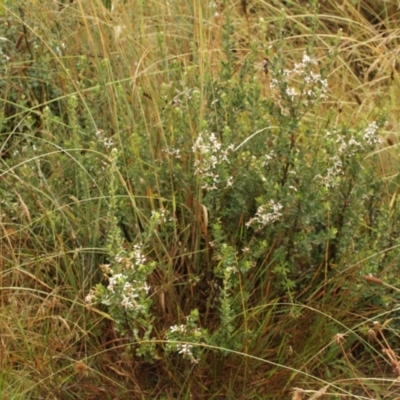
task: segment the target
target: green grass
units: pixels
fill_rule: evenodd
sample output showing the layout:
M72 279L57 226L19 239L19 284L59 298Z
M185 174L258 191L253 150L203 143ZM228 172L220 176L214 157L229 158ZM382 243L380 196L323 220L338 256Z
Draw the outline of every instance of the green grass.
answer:
M316 399L398 398L398 300L399 222L398 190L399 18L398 1L293 2L289 1L121 1L81 0L69 1L1 1L0 64L1 107L0 177L0 399ZM268 59L268 74L263 69L263 59ZM306 54L317 62L308 64Z

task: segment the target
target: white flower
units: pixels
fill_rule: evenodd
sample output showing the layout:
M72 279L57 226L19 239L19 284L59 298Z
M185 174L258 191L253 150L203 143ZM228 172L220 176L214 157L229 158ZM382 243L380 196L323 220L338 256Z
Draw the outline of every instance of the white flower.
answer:
M137 267L138 266L145 264L146 260L146 258L142 253L142 244L140 243L138 243L134 245L133 253L132 254L132 258L134 258L134 263Z
M130 297L123 295L123 299L121 303L121 306L127 309L132 308L134 308L134 304L132 303L132 299Z
M303 54L302 63L305 65L309 64L314 65L318 64L317 63L316 60L313 59L305 53Z
M191 350L193 346L189 344L185 343L181 344L179 344L177 345L179 354L188 355L192 356L192 354Z
M324 177L320 174L316 175L314 179L319 180L321 180L325 187L328 188L333 188L337 186L339 182L338 176L343 175L343 164L341 160L340 160L338 156L333 156L332 159L333 163L332 167L328 168L327 171L326 175Z
M378 131L379 127L375 121L374 121L365 129L364 134L364 140L370 145L376 144L381 142L381 140L377 137L376 136L376 132Z
M297 93L295 89L293 88L287 88L286 93L291 99L293 102L294 100L297 95Z
M122 282L125 280L125 276L122 274L117 274L109 278L109 284L107 288L109 291L114 292L114 286L118 283Z
M114 144L112 138L107 138L103 130L98 129L95 133L96 136L101 143L107 148L111 148Z
M171 149L165 148L161 150L163 151L163 152L175 157L175 158L180 159L181 159L180 149L176 149L172 148Z
M176 325L172 326L169 328L172 333L177 332L181 333L185 333L186 331L186 326L182 324L180 325Z
M94 290L90 290L88 295L85 298L85 302L89 304L92 304L94 299L95 299L95 295Z
M208 190L216 190L221 186L219 179L220 178L218 168L222 163L229 163L229 153L233 151L234 147L233 144L224 149L222 148L222 144L217 138L216 133L205 131L200 134L192 147L193 153L198 156L194 162L195 174L203 178L202 188ZM228 179L228 185L231 183Z
M198 363L198 362L194 357L191 351L191 350L193 346L189 344L185 343L181 344L178 344L177 347L178 353L183 355L184 358L188 358L192 363Z
M266 226L280 219L282 215L280 211L283 207L280 203L276 203L271 199L268 204L258 207L255 217L248 221L246 224L247 227L251 226L255 221L262 226Z
M150 288L150 286L145 282L143 286L142 285L142 290L143 290L147 293L149 292Z

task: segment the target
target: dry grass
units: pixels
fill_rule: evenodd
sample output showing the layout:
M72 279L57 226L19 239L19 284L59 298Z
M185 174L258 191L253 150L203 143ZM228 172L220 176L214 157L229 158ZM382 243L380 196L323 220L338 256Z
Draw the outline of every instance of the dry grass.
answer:
M90 288L102 278L97 267L105 257L99 245L105 237L103 182L92 182L72 153L70 161L78 169L77 180L82 179L81 192L66 202L68 182L63 180L59 193L47 188L45 178L42 187L33 187L22 167L10 167L3 162L0 178L8 189L15 184L17 217L3 217L0 221L0 390L3 399L55 398L60 399L240 399L283 398L291 393L292 400L332 398L367 398L396 395L399 369L398 354L381 326L373 325L368 335L371 318L381 312L377 307L362 311L362 315L349 315L351 302L357 295L337 287L307 293L309 307L302 307L294 317L290 304L272 302L249 312L247 323L254 333L247 346L250 354L233 354L229 359L210 358L198 366L189 366L174 358L151 363L137 360L130 354L127 340L119 338L104 309L85 307L84 298ZM15 88L10 77L17 75L22 83L33 61L19 59L34 50L53 61L54 71L41 71L52 74L56 100L66 104L69 93L75 93L84 106L96 95L102 102L97 110L80 108L77 116L91 120L92 127L115 133L124 130L134 131L139 117L146 122L139 127L156 143L166 141L165 131L173 126L165 126L160 114L182 93L170 93L169 82L184 78L188 87L195 78L205 85L207 75L217 76L223 52L221 37L224 19L228 14L232 20L236 76L255 43L259 50L258 69L266 55L281 51L290 66L300 58L310 41L315 41L315 56L323 62L338 40L337 53L329 79L330 100L320 106L320 117L348 123L373 120L385 112L389 122L384 133L387 143L379 151L382 175L386 179L388 198L394 202L398 191L391 187L391 178L398 173L399 58L400 12L396 1L378 2L372 1L320 1L316 34L310 29L311 13L307 2L259 1L229 2L214 9L202 1L114 1L109 9L100 0L76 1L65 3L50 1L21 2L19 9L2 2L2 16L7 19L14 51L5 80L5 92L16 90L15 104L25 102L13 115L7 114L12 105L3 105L3 113L11 127L3 140L0 152L8 158L17 145L7 146L19 133L18 115L23 115L22 123L28 123L24 108L42 124L31 136L39 135L48 145L48 152L59 151L52 144L54 131L42 129L44 105L57 105L40 89L26 99L23 86ZM162 341L166 324L174 322L178 303L185 312L191 308L190 300L172 286L182 278L184 268L196 268L196 260L204 227L204 212L199 206L194 212L197 224L180 237L186 238L174 248L160 238L155 247L165 262L165 270L156 272L151 278L157 312L165 317L164 325L155 321L157 340ZM152 208L163 195L162 181L131 183L122 176L127 192L135 192L138 226L147 222L139 210ZM206 111L201 96L200 107L187 117L193 138L196 133L196 121ZM172 271L183 252L193 254L193 265ZM184 188L186 201L182 208L196 208L194 188ZM58 161L58 152L54 157L52 174L62 180L64 164ZM276 48L282 23L286 39L283 48ZM98 197L82 199L97 184ZM149 149L149 158L156 161L159 156L153 147ZM193 283L192 292L201 297L203 289ZM332 327L341 320L344 337ZM343 283L354 278L350 272L343 275ZM81 142L76 142L77 152L85 152ZM120 147L140 145L133 143L119 143ZM133 161L127 159L122 161L128 169ZM55 49L65 43L61 56ZM329 372L322 363L327 361L331 363ZM388 364L394 369L394 375L388 374ZM64 121L51 126L62 128ZM394 328L391 334L399 338Z

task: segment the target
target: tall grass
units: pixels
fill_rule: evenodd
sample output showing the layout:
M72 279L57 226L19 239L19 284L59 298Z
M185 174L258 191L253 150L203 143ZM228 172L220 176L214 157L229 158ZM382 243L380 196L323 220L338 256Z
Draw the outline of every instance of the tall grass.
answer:
M395 0L376 6L376 2L204 1L28 1L2 1L0 43L1 79L0 256L0 390L3 398L120 399L243 399L394 398L398 390L397 264L399 257L398 158L397 154L398 102L398 9Z

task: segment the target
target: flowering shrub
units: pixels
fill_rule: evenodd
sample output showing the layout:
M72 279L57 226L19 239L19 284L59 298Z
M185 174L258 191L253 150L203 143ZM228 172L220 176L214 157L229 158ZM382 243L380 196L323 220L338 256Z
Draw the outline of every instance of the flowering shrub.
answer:
M1 87L4 93L1 121L2 141L0 178L2 242L5 310L15 306L14 297L35 282L35 301L46 304L54 292L60 297L51 310L60 310L61 318L39 318L75 327L76 338L70 331L68 354L57 358L62 371L69 371L65 364L83 356L94 364L104 356L99 375L109 378L104 369L125 380L118 390L137 385L150 381L164 391L163 375L185 382L170 398L188 394L180 389L193 380L224 372L225 365L236 371L232 376L253 375L264 384L287 361L291 352L290 370L318 370L337 361L323 339L338 325L354 324L358 312L370 320L371 306L388 307L395 301L388 288L398 285L396 267L399 257L399 213L397 197L399 174L384 178L380 159L387 116L374 110L360 120L341 115L330 92L341 69L336 67L338 46L329 42L326 51L316 37L312 11L317 12L316 2L311 1L306 13L308 34L284 38L292 24L304 17L286 18L284 14L249 24L245 41L225 2L194 2L201 12L186 19L184 31L169 23L176 15L185 20L177 1L158 2L154 10L164 7L165 15L156 23L145 2L128 9L129 0L103 8L100 2L72 2L67 6L48 1L57 19L50 29L41 23L44 8L36 15L21 10L36 2L15 2L15 10L6 17L0 44ZM52 378L60 345L55 339L51 349L40 344L51 357L45 374L36 358L32 360L34 379L43 372L43 384ZM266 2L239 2L247 18L251 7L266 7ZM50 397L90 398L73 392ZM86 374L96 369L81 363L79 369ZM55 389L61 386L58 377L48 385ZM316 325L306 314L314 307ZM148 20L157 33L147 36ZM72 320L76 315L85 322L82 328ZM53 39L61 26L63 40ZM44 304L32 309L44 314ZM366 287L363 279L380 287ZM202 397L218 396L218 389ZM233 359L241 351L240 365ZM259 29L264 37L253 40ZM103 316L114 322L101 324ZM169 29L160 29L166 20ZM264 369L257 369L263 358Z
M124 247L124 241L121 236L116 217L116 186L118 151L114 148L111 153L110 180L110 202L108 216L109 230L107 244L109 263L100 266L108 281L107 285L99 284L86 295L86 302L90 305L98 302L107 306L109 314L116 324L117 331L123 335L132 335L137 347L137 353L151 358L154 357L154 345L143 339L149 340L152 332L152 322L154 318L150 312L151 302L149 294L150 287L147 282L148 276L155 269L155 264L147 261L143 251L143 245L139 243L134 244L131 251L127 251Z
M351 240L362 227L359 222L365 218L364 205L371 187L380 179L366 158L380 143L379 130L384 124L384 117L363 128L351 128L344 125L323 127L308 117L328 95L328 84L310 50L290 69L285 68L283 58L278 54L272 58L269 68L271 97L262 97L256 81L245 81L246 72L253 72L250 64L243 66L242 81L226 80L230 73L228 65L223 65L219 75L225 79L213 84L213 97L208 104L210 112L199 124L201 128L190 144L182 142L179 148L169 139L171 145L163 147L158 164L173 165L173 187L179 188L172 204L162 201L159 211L151 210L147 227L142 235L151 244L155 237L162 238L171 246L180 245L183 236L182 221L196 219L186 207L178 209L175 202L188 203L182 188L195 185L203 216L202 234L206 237L205 247L198 242L194 253L212 252L212 258L205 262L205 271L195 266L190 274L175 277L185 287L193 282L202 286L207 278L212 284L206 309L193 297L187 324L175 324L168 327L164 336L166 352L176 352L192 362L199 362L201 342L238 350L252 330L240 331L242 310L254 295L247 287L246 280L275 281L275 296L287 296L293 303L313 287L334 278L334 274L341 271L340 266L359 262L359 245ZM115 179L111 178L108 245L109 264L101 266L108 280L108 285L98 285L89 295L88 300L100 302L107 306L118 330L125 335L132 332L136 341L150 340L156 318L151 307L149 278L157 264L146 261L141 244L135 243L130 251L125 249L124 241L118 232ZM219 329L210 331L202 314L197 311L201 306L207 316L213 308L218 310ZM171 112L178 117L176 125L185 124L185 114L179 111L186 103L176 102ZM192 107L200 107L197 89L176 91L192 94L186 98ZM151 183L155 176L142 169L141 180ZM160 179L166 180L166 171L154 165ZM241 239L232 237L233 226L241 230ZM224 118L233 106L236 112L225 122ZM117 173L114 157L111 166L111 177ZM137 168L126 172L136 181ZM168 184L161 189L164 198L168 198ZM241 120L246 114L252 114L252 120ZM103 134L96 134L107 145ZM149 346L148 355L156 348ZM249 91L257 100L249 99ZM135 140L144 140L138 134ZM206 327L200 329L198 323Z

